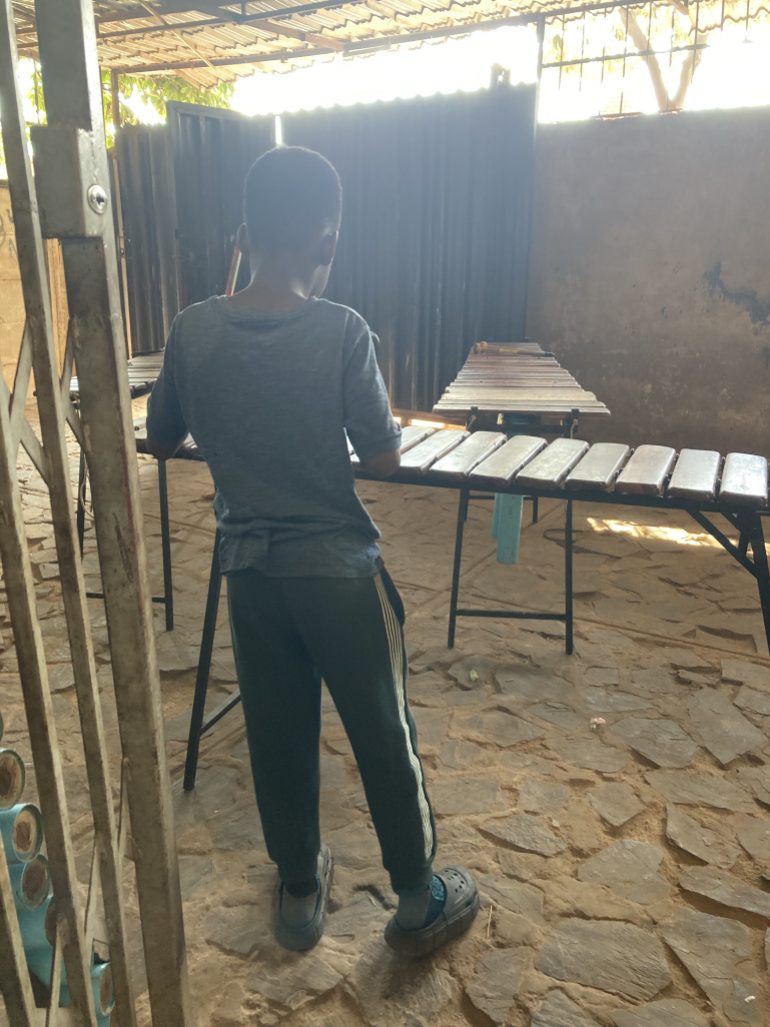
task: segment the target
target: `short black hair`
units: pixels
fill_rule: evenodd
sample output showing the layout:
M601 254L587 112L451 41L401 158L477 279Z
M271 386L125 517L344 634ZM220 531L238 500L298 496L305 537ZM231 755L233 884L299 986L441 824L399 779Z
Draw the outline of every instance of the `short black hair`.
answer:
M244 194L244 218L252 245L266 251L293 249L302 245L314 230L326 223L336 227L341 217L342 189L339 175L331 163L317 151L295 146L279 146L265 153L252 165L245 179Z

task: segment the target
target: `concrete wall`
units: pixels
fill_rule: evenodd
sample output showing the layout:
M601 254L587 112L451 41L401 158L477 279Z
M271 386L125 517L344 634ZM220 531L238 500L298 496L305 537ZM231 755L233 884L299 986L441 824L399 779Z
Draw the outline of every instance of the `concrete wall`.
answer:
M553 349L584 385L597 393L614 412L610 423L583 422L584 437L770 453L770 109L691 113L542 127L538 135L528 335Z
M0 184L0 368L8 386L12 387L24 328L25 316L9 191L6 184ZM51 288L52 316L59 367L62 368L68 319L61 248L57 240L46 243L46 250Z

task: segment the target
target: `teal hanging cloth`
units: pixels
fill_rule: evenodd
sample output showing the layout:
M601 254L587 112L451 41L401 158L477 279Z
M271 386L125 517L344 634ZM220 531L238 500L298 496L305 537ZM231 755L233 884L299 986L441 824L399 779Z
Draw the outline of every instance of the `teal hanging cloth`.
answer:
M496 494L494 504L491 537L497 540L497 562L510 565L518 563L520 543L523 503L523 496L503 494Z

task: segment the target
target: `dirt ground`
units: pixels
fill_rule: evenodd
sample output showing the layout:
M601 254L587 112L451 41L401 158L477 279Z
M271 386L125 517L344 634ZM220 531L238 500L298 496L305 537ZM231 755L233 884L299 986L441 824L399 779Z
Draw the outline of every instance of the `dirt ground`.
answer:
M196 791L183 794L181 776L213 534L206 468L179 462L169 465L177 627L168 635L156 608L157 638L180 858L191 987L201 1026L484 1027L695 1027L770 1024L770 666L753 579L684 515L578 504L575 514L575 654L566 656L560 623L461 619L454 651L446 649L446 635L456 496L446 491L368 484L361 491L384 534L383 553L407 605L411 700L439 833L439 862L463 862L477 874L484 903L471 934L419 965L397 960L381 940L393 904L353 759L334 710L324 703L322 830L337 859L332 910L323 942L309 955L294 955L280 950L270 935L271 868L262 848L239 709L229 715L204 741ZM563 600L563 506L542 503L539 524L525 523L519 566L499 566L489 534L491 505L479 501L470 508L460 601L467 605L556 611ZM38 479L24 470L25 508L76 844L84 880L89 860L88 800L46 495ZM4 741L29 758L10 624L1 609L0 706L7 725ZM156 464L143 458L140 471L153 587L161 589ZM117 739L104 611L96 599L90 607L110 743ZM222 601L209 704L221 701L235 680ZM86 556L89 585L99 584L92 531Z

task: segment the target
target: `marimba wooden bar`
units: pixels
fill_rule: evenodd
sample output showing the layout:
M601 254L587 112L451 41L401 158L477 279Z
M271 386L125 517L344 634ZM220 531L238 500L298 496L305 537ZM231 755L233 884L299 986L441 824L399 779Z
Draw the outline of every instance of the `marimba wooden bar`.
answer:
M163 361L163 351L134 355L127 363L129 388L132 399L148 394L152 389L160 374ZM70 382L70 394L75 403L79 398L79 384L77 376L73 376Z
M507 416L560 418L584 416L608 416L610 411L593 393L583 389L573 376L561 366L555 357L533 342L503 343L476 343L454 381L449 385L433 408L434 412L449 419L462 417L467 421L475 415L493 416L503 419Z

